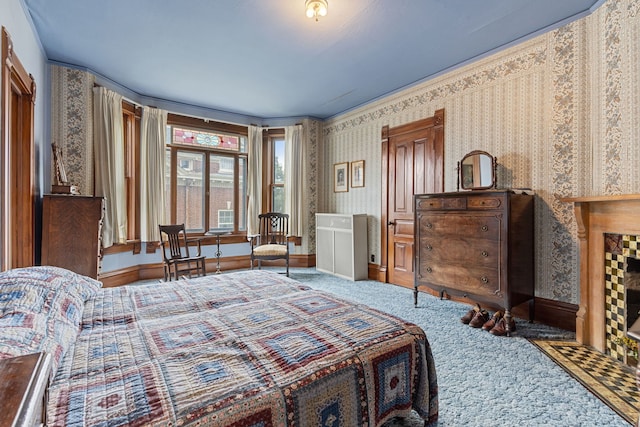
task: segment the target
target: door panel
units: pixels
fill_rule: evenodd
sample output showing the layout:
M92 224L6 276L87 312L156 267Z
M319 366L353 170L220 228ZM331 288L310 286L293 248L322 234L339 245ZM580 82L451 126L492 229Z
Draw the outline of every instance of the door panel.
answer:
M406 165L411 163L410 160L412 156L410 146L399 141L395 141L391 148L395 166L393 169L396 175L392 175L393 181L391 188L394 188L393 207L393 211L398 213L407 211L406 200L406 181L407 175L411 172L406 170Z
M416 131L390 139L390 175L393 179L389 188L392 202L388 213L389 225L389 282L397 284L409 285L413 283L413 270L412 266L413 252L413 213L412 202L414 183L414 148L416 139L421 139L422 131Z
M386 187L388 191L387 203L385 211L386 221L385 239L386 243L386 269L388 282L405 286L413 286L414 278L414 222L413 199L414 194L434 193L443 191L444 180L442 175L443 167L444 134L440 128L443 126L444 111L439 109L434 117L396 128L388 129L388 143L383 158L387 157L388 170Z

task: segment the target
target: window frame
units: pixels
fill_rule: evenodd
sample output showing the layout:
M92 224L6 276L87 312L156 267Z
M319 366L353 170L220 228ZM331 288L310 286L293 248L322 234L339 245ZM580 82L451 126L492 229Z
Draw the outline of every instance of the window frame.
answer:
M281 188L286 191L284 182L280 183L275 182L275 140L285 140L285 132L284 128L267 129L263 133L263 167L262 176L263 180L262 199L262 209L264 213L273 211L273 193L275 188Z
M128 223L127 238L128 241L139 241L141 233L140 226L140 168L138 167L140 159L141 108L129 102L123 100L122 104L123 114L124 149L125 157L125 183L127 195L127 225Z
M176 171L178 151L189 151L199 153L204 153L203 174L204 180L202 189L205 193L203 211L205 212L202 231L187 231L188 236L203 236L211 228L209 215L210 201L210 168L211 156L219 155L232 158L234 163L233 188L234 200L232 208L234 212L232 236L246 236L246 230L238 230L242 219L238 216L247 209L241 209L240 204L246 201L239 198L240 159L244 157L245 169L248 161L248 153L246 152L218 149L211 147L176 144L167 141L166 149L170 150L170 163L171 167L170 180L170 189L169 216L171 223L175 223L177 214L177 194L175 190L177 183L177 176ZM201 119L169 113L167 120L167 125L173 127L181 127L186 129L199 130L233 135L245 138L246 143L248 143L248 128L243 126L224 123Z

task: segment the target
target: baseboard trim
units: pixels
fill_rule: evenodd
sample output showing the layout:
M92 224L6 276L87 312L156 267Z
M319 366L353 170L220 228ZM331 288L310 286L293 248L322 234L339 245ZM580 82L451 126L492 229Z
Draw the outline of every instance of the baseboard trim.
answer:
M579 304L573 304L542 298L535 297L535 318L544 324L575 332L576 330L576 315L579 308Z

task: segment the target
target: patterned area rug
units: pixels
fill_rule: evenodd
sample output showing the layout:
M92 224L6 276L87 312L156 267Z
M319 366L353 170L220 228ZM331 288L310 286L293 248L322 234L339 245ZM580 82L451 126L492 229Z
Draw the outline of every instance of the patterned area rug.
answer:
M586 388L631 424L635 425L640 407L640 393L636 384L635 372L632 367L625 365L598 351L574 341L563 341L530 339L530 341Z

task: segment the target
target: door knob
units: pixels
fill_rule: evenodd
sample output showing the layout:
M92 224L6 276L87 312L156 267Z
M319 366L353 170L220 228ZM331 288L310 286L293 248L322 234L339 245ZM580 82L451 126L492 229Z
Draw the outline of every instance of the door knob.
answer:
M396 225L395 221L389 221L388 224L390 226L394 226Z

